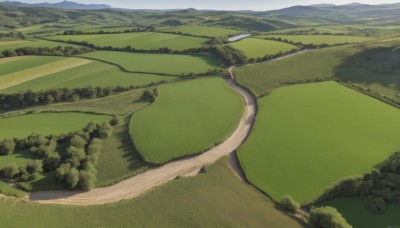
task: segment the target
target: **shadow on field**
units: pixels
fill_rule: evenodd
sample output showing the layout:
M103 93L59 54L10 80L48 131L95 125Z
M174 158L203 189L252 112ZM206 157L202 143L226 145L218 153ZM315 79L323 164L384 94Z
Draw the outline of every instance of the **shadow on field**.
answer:
M345 82L359 83L368 86L372 84L378 84L382 86L400 91L400 45L394 45L390 47L379 47L369 48L355 54L345 59L344 60L342 65L335 67L335 76Z

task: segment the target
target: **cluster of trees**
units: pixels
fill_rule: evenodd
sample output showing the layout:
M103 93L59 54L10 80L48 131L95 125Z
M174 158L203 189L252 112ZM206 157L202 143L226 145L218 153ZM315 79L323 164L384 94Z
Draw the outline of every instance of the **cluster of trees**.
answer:
M26 39L25 35L23 33L19 32L10 32L5 34L1 33L0 34L0 39L3 38L15 38Z
M292 50L285 52L280 52L276 54L272 55L267 55L263 57L255 58L250 58L249 61L251 63L258 62L262 62L267 61L281 57L287 55L295 53L299 51L298 49L292 49Z
M351 44L349 43L344 43L332 44L332 45L324 43L322 44L305 44L301 42L295 42L285 39L278 37L279 38L271 37L269 38L265 38L266 40L270 40L282 42L294 45L301 49L301 50L310 49L324 48L329 47L340 46L348 44Z
M209 48L209 52L211 53L222 61L225 65L229 66L236 65L240 65L244 64L248 62L248 60L246 56L243 51L234 48L228 45L226 46L213 46Z
M38 48L32 47L28 47L18 48L14 50L5 50L1 52L0 53L0 58L5 57L23 56L28 55L50 56L72 56L86 53L94 51L94 49L93 48L85 47L70 47L72 46L64 47L58 46L53 48L45 47Z
M335 208L331 207L320 207L318 208L312 208L310 212L309 218L309 222L315 227L322 228L350 228L352 227Z
M280 206L285 210L291 213L296 213L300 211L300 204L294 200L291 196L285 196L279 203Z
M11 179L21 182L31 181L37 179L40 174L49 172L56 171L56 177L59 182L64 184L67 188L72 189L79 188L85 190L89 190L95 187L96 179L96 168L102 146L102 139L109 137L113 134L113 125L120 123L120 117L115 117L109 122L105 122L100 124L90 123L82 130L67 134L56 136L45 136L38 134L33 134L23 139L19 139L3 140L0 144L2 149L5 148L9 149L8 155L14 152L15 149L23 150L28 149L36 159L30 161L24 166L20 166L12 164L0 170L0 177ZM62 151L64 147L59 145L68 145L66 151Z
M146 101L155 102L159 96L159 91L158 87L154 88L153 90L149 89L145 90L142 95L141 99L144 101Z
M101 30L94 32L89 32L72 30L68 30L64 31L62 35L82 35L101 34L114 34L127 33L146 32L152 32L156 30L157 29L153 26L149 26L145 27L140 27L129 29L124 30L120 31L107 31Z
M89 87L71 89L67 88L51 89L52 90L34 92L29 90L11 94L0 94L0 110L5 110L18 108L39 105L49 104L61 102L73 102L78 101L82 99L90 99L104 97L117 93L136 89L141 88L140 86L133 86L125 87L121 86L113 87L97 87L87 86ZM151 87L163 83L162 81L158 83L151 83L148 85L142 87Z
M339 195L349 197L359 196L366 200L366 207L369 211L380 214L385 212L387 203L392 203L400 205L400 152L398 152L380 165L379 169L375 169L363 176L351 177L344 180L327 191L327 196Z

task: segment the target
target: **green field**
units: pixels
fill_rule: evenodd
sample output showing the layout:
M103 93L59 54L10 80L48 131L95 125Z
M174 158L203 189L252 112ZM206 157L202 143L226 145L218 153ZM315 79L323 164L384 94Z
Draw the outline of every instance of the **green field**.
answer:
M247 57L252 58L260 58L262 57L274 55L280 53L284 53L290 51L294 49L297 49L297 47L293 45L281 42L266 40L255 38L249 38L236 42L235 42L231 44L230 45L237 49L241 50L245 53Z
M278 201L285 195L289 195L302 203L310 202L320 196L328 186L335 182L352 175L365 173L400 148L398 137L400 133L400 110L334 82L318 83L284 87L273 91L270 95L259 100L259 114L252 134L239 151L238 155L242 166L249 180L255 185L270 195Z
M135 114L132 120L131 127L136 146L148 161L156 163L164 163L173 159L192 154L201 152L206 149L210 148L224 139L234 130L242 114L243 108L243 101L239 94L230 89L222 79L216 78L208 78L162 86L160 88L160 98L151 106Z
M399 226L400 222L400 216L399 218L400 211L400 207L392 204L387 204L387 209L384 214L379 215L374 213L369 212L365 207L365 201L359 198L347 198L339 197L320 203L319 205L335 207L345 218L353 227L373 228L380 227L395 227Z
M81 56L109 62L119 65L129 71L134 72L145 72L165 74L176 75L192 73L204 73L211 69L220 69L222 65L218 60L206 56L182 55L154 54L131 53L102 51L97 51L90 53L84 54Z
M326 44L331 45L349 43L357 43L374 40L372 39L374 38L366 37L350 36L328 35L266 35L268 36L263 36L263 38L279 38L286 39L293 42L297 43L299 42L305 44L313 44L317 45Z
M58 42L43 40L22 40L20 41L12 41L6 42L8 41L2 42L0 42L0 51L9 50L13 50L18 48L27 47L35 47L33 48L47 47L51 48L59 46L65 47L66 46L78 47L78 45L68 44Z
M107 46L111 46L115 48L120 48L125 47L129 45L133 48L140 50L156 50L167 47L172 50L182 51L183 50L193 48L197 48L202 47L210 40L206 38L202 38L161 33L141 32L139 33L108 34L96 35L63 35L49 36L48 38L52 40L73 41L77 41L81 42L83 41L99 46L103 47Z
M0 169L4 167L13 163L15 163L18 165L22 165L26 164L28 160L33 159L33 154L26 150L22 151L15 151L13 154L5 156L0 156Z
M293 218L276 209L274 204L268 199L238 179L232 172L228 159L224 159L208 169L207 173L195 177L181 178L166 185L161 186L150 192L133 200L124 201L119 203L96 206L70 206L39 204L11 199L0 199L0 218L3 227L45 227L49 224L56 224L61 227L183 227L194 227L198 226L213 227L302 227ZM157 219L153 219L156 214Z
M67 133L74 131L79 130L86 126L89 122L93 121L99 123L111 119L111 117L106 115L96 115L81 113L74 113L46 113L32 114L12 117L4 118L0 118L0 129L7 129L7 131L0 131L0 139L9 138L23 138L28 136L33 133L36 133L46 135L56 134Z
M360 50L353 47L336 47L334 48L329 48L307 52L275 61L258 64L252 64L240 67L234 70L236 80L242 85L248 88L257 96L262 96L268 93L272 89L278 86L284 85L288 82L293 82L321 78L321 79L335 76L336 72L336 68L344 63L345 59Z
M75 58L47 57L30 56L28 57L19 57L11 59L6 59L0 60L0 81L5 83L13 83L8 87L0 85L1 93L12 93L29 90L37 91L58 88L74 88L91 86L95 87L122 86L138 86L147 85L153 82L168 81L175 79L175 77L164 76L149 74L126 73L113 65L97 61L89 61L85 59ZM70 67L66 67L68 62L72 61ZM79 64L80 60L84 63ZM34 77L35 73L39 76Z
M187 26L183 26L173 27L165 30L163 31L174 32L180 32L184 34L189 34L198 36L217 37L227 37L244 33L244 31L230 29L218 27L205 26L197 25L191 25Z

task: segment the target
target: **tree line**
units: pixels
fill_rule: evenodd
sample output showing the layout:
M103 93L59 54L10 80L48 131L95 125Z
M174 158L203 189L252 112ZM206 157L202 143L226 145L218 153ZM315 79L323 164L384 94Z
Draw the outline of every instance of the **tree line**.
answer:
M26 39L25 35L23 33L19 32L10 32L8 33L0 33L0 39L3 38L15 38Z
M56 34L59 35L85 35L104 34L115 34L128 33L147 32L152 32L156 30L157 29L153 26L148 26L146 27L138 27L130 29L126 29L121 31L107 31L101 30L93 32L89 32L73 30L66 30L61 34Z
M388 203L396 204L400 206L400 152L397 152L379 166L363 176L349 177L337 184L327 190L322 199L333 197L338 195L348 197L360 197L364 199L366 203L366 208L373 213L381 214L385 212Z
M71 56L78 55L90 52L95 51L93 48L87 47L73 47L69 46L65 47L58 46L53 48L47 47L42 47L38 48L32 47L26 47L18 48L14 50L5 50L1 52L0 53L0 58L8 57L23 56L29 55L48 56Z
M151 83L145 86L130 86L126 87L122 86L112 87L94 87L90 86L81 88L76 88L72 89L68 88L60 88L37 92L29 90L10 94L0 94L0 111L32 106L39 105L46 105L54 103L65 102L75 102L84 99L89 99L100 98L112 95L116 93L133 90L140 88L151 87L164 83L163 81L156 83Z
M54 136L45 136L38 134L33 134L23 139L6 139L0 142L0 155L6 156L14 153L15 150L29 150L35 159L30 161L25 165L18 166L15 163L7 166L0 170L0 177L8 179L13 179L20 182L34 181L43 173L55 171L57 181L63 184L70 189L76 189L89 190L95 187L96 179L96 168L102 146L102 139L110 137L113 133L113 125L119 124L119 117L114 117L111 121L98 124L91 122L83 129L76 132ZM66 150L63 152L64 145L68 145ZM20 187L28 186L22 183ZM27 190L33 190L28 188Z

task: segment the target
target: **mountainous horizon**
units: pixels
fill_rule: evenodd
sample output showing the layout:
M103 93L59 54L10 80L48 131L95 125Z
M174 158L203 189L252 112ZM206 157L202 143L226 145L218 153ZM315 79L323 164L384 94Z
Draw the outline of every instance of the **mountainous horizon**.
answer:
M4 5L26 7L43 7L48 8L67 9L90 10L112 9L116 10L129 11L139 10L156 11L172 11L188 9L192 8L197 9L192 7L188 8L183 7L181 8L169 8L161 9L139 8L131 8L127 7L125 8L113 7L107 4L86 4L73 1L62 1L54 3L45 2L39 3L28 3L21 1L11 1L5 0L7 1L0 1L0 5ZM400 4L400 3L378 4L367 4L356 2L352 3L346 4L320 3L308 5L294 5L289 7L279 8L282 9L291 8L300 6L304 6L325 9L323 8L342 7L348 7L371 6L387 6ZM248 11L261 12L266 10L253 10L243 9L241 10L225 10L228 11ZM215 11L221 11L211 8L206 10Z

